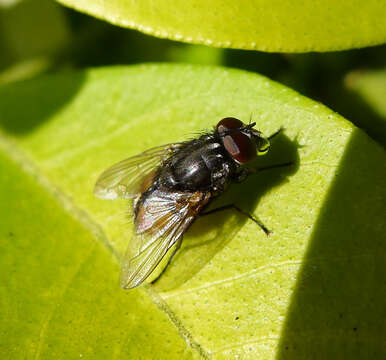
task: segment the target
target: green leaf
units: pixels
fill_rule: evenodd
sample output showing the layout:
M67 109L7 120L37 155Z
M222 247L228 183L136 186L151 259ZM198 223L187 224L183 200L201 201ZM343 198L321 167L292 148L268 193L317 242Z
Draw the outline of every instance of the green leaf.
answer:
M0 0L0 8L6 8L11 7L23 0Z
M361 124L369 133L373 137L386 147L386 69L382 70L366 71L356 71L349 74L345 80L346 87L356 96L355 102L358 112L362 114L362 120Z
M362 96L365 101L381 116L386 120L386 69L382 70L366 71L359 71L351 73L346 79L346 83L349 89L351 89L355 91Z
M218 0L206 1L160 0L156 1L144 0L140 1L130 0L111 0L107 2L99 2L87 0L58 0L60 3L120 26L133 28L154 36L193 43L219 47L249 49L277 52L298 52L339 50L380 44L386 42L386 5L385 1L371 0L364 2L347 0L343 1L328 0L320 2L310 1L284 1L268 2L263 0L228 2Z
M164 312L160 311L157 306L143 291L129 292L117 291L116 276L118 267L109 249L101 245L101 236L96 238L84 214L78 214L59 193L54 193L48 184L21 158L13 153L14 149L8 147L2 140L0 147L0 249L0 270L3 275L0 291L1 304L0 335L0 353L2 359L43 358L69 359L74 358L97 358L106 359L115 356L121 358L153 358L155 353L161 358L191 358L190 351Z
M5 178L1 177L2 205L2 273L11 274L1 286L1 298L7 309L2 319L2 347L22 356L44 350L49 358L69 350L64 358L88 351L101 359L122 348L135 359L140 348L145 347L145 358L171 358L163 354L190 351L197 356L219 358L354 358L385 357L386 328L384 324L386 291L384 258L386 161L383 149L350 123L321 105L263 77L245 72L213 67L173 65L146 65L142 66L108 68L55 75L0 87L0 121L4 154ZM94 198L92 191L97 175L112 163L156 145L188 138L197 131L211 128L223 116L235 116L246 121L251 118L266 135L284 126L285 132L276 138L269 154L258 159L257 167L292 161L295 166L263 172L232 188L211 207L233 202L260 219L273 232L268 238L253 222L229 211L198 219L188 231L178 254L156 285L125 292L118 287L118 271L114 258L122 254L131 236L131 225L127 215L127 201L104 201ZM33 167L28 177L9 162L16 157L19 165ZM108 350L102 349L103 337L108 338ZM178 331L186 342L184 350L177 335ZM149 348L154 350L153 356L146 355ZM165 320L165 315L178 330Z
M53 56L57 55L67 47L70 42L70 30L65 18L63 8L59 5L49 0L25 0L21 1L7 2L0 7L0 83L4 83L22 79L32 77L49 69L54 61Z

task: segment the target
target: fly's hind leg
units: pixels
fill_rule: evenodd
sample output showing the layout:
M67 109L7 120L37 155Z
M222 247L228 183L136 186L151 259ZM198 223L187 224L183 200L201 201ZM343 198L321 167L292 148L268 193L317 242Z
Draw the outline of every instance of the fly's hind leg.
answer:
M212 214L218 212L231 209L238 211L238 212L247 217L254 222L264 231L267 236L270 234L270 230L260 221L247 212L238 207L238 206L234 204L231 204L223 206L220 207L200 214L200 216L204 216Z
M262 171L291 166L293 165L293 162L288 162L284 163L271 165L265 167L257 168L244 168L233 178L237 182L243 182L249 175L253 175L261 172ZM215 213L221 211L231 209L235 210L247 217L254 222L264 231L266 235L269 235L271 231L260 221L247 212L243 210L234 204L229 204L200 214L200 216L203 216ZM271 136L272 137L276 135L282 130L280 130Z

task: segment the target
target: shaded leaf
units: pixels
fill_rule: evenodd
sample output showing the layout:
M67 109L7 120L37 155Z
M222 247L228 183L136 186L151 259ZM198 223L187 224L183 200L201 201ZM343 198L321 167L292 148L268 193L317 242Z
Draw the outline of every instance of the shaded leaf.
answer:
M365 129L369 134L386 148L386 70L374 70L372 71L354 71L348 74L345 79L345 84L350 93L354 98L352 101L352 105L359 116L359 125Z
M381 116L386 120L386 70L376 70L372 71L360 71L351 73L346 79L346 84L348 88L355 91L362 96L365 101Z
M65 18L63 10L59 5L49 0L24 0L15 2L7 2L0 7L0 83L4 83L31 77L48 70L54 61L54 56L67 47L70 42L70 30Z

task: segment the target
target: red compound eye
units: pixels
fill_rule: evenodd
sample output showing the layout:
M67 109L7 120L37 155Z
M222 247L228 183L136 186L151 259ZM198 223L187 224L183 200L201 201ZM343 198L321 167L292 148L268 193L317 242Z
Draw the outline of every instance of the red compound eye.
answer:
M220 133L231 129L235 129L243 127L245 127L245 124L241 121L238 119L231 117L226 117L228 118L223 118L217 125L217 129Z
M235 130L247 126L239 120L235 118L228 117L223 119L218 123L216 128L220 135L228 131L233 130L229 134L222 137L223 143L225 148L232 158L240 163L246 163L251 161L255 159L256 155L256 145L253 139L244 132Z

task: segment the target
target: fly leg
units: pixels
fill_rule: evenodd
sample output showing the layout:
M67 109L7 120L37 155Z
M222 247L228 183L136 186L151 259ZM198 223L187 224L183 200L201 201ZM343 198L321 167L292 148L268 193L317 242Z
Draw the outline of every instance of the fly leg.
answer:
M255 218L247 212L238 207L237 205L233 204L227 204L229 205L222 206L220 207L200 214L200 216L204 216L218 212L226 210L231 209L235 210L247 217L254 222L264 231L267 236L271 233L270 232L267 228L262 222Z
M285 130L283 129L285 128L281 127L279 129L268 137L268 140L271 140L272 139L279 134Z
M172 254L169 258L167 263L160 273L155 279L151 281L151 284L153 284L158 281L161 276L163 275L167 268L169 266L173 259L177 251L180 249L182 241L182 235L177 242Z
M270 230L260 221L247 212L243 210L234 204L227 204L229 205L222 206L218 208L201 213L200 216L203 216L215 213L221 211L232 209L237 211L247 217L254 222L264 231L266 235L270 235ZM236 175L235 180L238 182L242 182L250 175L256 174L262 171L278 168L285 167L293 165L293 162L288 162L286 163L276 164L260 168L244 168ZM280 129L269 138L271 138L275 136L283 130Z
M248 175L249 174L254 174L258 173L262 171L279 168L284 167L292 166L295 163L291 162L287 162L285 163L270 165L265 167L259 168L247 168Z
M287 163L276 164L260 168L243 168L240 172L235 175L233 179L237 182L243 182L249 175L253 175L258 173L262 171L279 168L284 167L291 166L295 163L291 162L287 162Z

